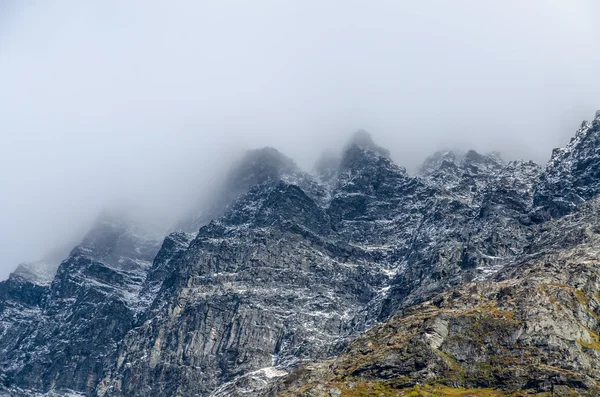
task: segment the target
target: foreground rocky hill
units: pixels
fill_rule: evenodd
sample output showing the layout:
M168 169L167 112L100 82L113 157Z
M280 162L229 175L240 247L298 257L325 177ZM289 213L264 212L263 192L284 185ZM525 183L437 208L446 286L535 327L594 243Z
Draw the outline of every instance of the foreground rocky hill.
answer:
M599 302L597 225L600 160L600 112L592 122L584 122L567 148L555 150L547 167L528 162L505 162L496 154L439 152L426 161L419 176L410 176L390 159L389 151L378 146L361 130L348 142L339 158L330 155L319 161L312 175L299 169L294 162L271 147L250 152L237 163L209 202L178 224L178 229L161 241L146 229L118 217L105 215L53 273L51 265L42 273L34 266L20 269L0 285L0 378L5 395L172 396L227 396L294 395L302 396L409 395L506 395L517 393L595 394L598 389Z

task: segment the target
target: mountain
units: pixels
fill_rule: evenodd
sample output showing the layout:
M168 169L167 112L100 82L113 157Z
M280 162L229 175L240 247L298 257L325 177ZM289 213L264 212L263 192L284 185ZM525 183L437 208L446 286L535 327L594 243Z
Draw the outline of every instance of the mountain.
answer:
M539 231L520 259L486 281L464 283L417 305L406 308L356 339L336 359L303 366L293 371L279 387L281 395L327 396L332 395L371 395L375 396L416 395L428 396L451 395L503 396L514 395L599 395L598 372L600 365L600 294L600 268L597 263L600 238L597 213L600 209L600 199L596 198L583 204L572 214L549 222Z
M600 191L600 184L598 180L600 169L599 153L600 149L600 111L597 111L593 122L584 121L579 129L566 147L554 150L550 161L545 169L540 182L536 188L534 200L540 220L546 220L551 217L561 216L570 212L583 202L597 195Z
M555 150L546 167L530 162L505 162L498 153L440 151L426 160L417 176L394 164L387 149L381 148L362 130L353 135L339 155L325 154L310 173L304 172L290 159L272 147L251 151L233 165L211 197L161 239L147 227L130 221L122 214L103 214L80 244L60 264L55 273L35 271L35 266L21 267L0 285L0 394L15 396L50 395L124 396L194 396L515 395L520 392L592 395L599 392L600 294L598 259L598 181L600 112L592 122L585 122L566 148Z
M144 228L122 218L122 214L103 213L80 244L76 246L59 266L51 283L37 283L21 276L19 269L0 285L3 300L0 309L0 344L1 348L0 363L2 384L10 391L8 395L31 395L35 392L54 390L59 394L71 390L90 393L105 361L110 359L118 343L133 325L137 313L143 309L145 303L138 298L146 273L159 246L159 240Z

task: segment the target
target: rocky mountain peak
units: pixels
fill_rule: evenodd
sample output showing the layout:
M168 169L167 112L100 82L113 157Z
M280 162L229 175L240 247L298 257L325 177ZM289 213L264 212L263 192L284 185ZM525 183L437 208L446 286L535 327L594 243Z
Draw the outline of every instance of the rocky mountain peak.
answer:
M137 270L145 271L149 266L159 248L159 235L153 227L133 220L121 211L109 209L101 212L91 228L85 236L80 244L73 249L70 256L82 255L96 261L101 262L116 269L133 271Z
M20 263L13 273L10 274L9 278L20 278L33 284L48 285L51 283L58 268L59 262L52 263L41 261L34 262Z
M51 283L61 262L67 257L73 246L74 241L55 247L38 260L34 261L24 262L18 265L14 272L10 274L9 278L20 281L32 283L37 285L46 286Z
M464 164L489 165L495 166L504 164L504 162L499 152L493 152L485 154L481 154L473 150L468 150L464 157Z
M498 178L502 170L506 166L499 153L481 154L472 149L466 152L446 150L437 152L426 159L420 169L419 176L429 185L443 190L459 197L464 201L471 202L481 196L481 192L489 186L492 181Z
M558 148L553 150L551 158L541 176L535 193L534 202L537 207L537 219L546 220L550 217L554 217L564 215L572 211L579 204L592 198L600 192L600 139L600 118L596 112L596 118L591 122L584 122L570 141L564 148Z
M227 189L236 190L247 190L253 186L263 183L276 181L286 174L296 172L298 169L294 161L277 150L269 147L248 151L242 158L233 168L226 181Z
M242 157L235 162L222 180L218 182L212 193L206 198L183 219L178 222L174 229L190 233L196 233L199 228L207 224L212 220L222 216L238 197L249 192L253 188L260 185L266 185L273 186L282 180L293 181L304 179L306 174L301 171L293 160L271 146L247 151Z
M493 152L486 154L481 154L474 150L469 150L465 152L452 150L439 151L428 157L424 162L420 169L420 175L427 175L435 173L442 169L447 169L454 170L458 169L476 171L482 168L490 168L497 169L505 164L499 152Z
M441 150L443 151L438 151L433 154L425 159L419 170L419 175L429 175L441 169L447 168L451 170L456 170L459 166L463 157L464 157L464 153L453 151L455 150Z
M364 171L372 173L375 168L379 168L383 166L392 166L404 174L406 169L395 165L389 156L389 151L375 144L372 140L369 134L362 130L356 133L345 147L339 169L341 173Z
M557 294L570 283L579 289L585 280L598 279L592 263L584 254L576 263L591 267L575 278L551 280L531 290L531 277L520 269L532 269L542 276L548 266L562 266L554 254L567 243L577 246L584 240L597 247L597 233L584 222L597 214L598 204L540 226L532 223L534 193L552 192L552 200L597 195L597 141L599 118L584 124L570 144L554 153L553 160L543 172L534 162L504 162L497 153L442 151L425 160L420 177L412 177L390 159L388 151L376 145L369 134L359 130L344 148L342 159L327 153L316 163L314 176L300 170L292 160L270 147L247 152L228 173L199 217L190 219L194 233L172 232L159 245L148 230L121 213L104 212L83 240L61 264L52 283L40 285L12 277L0 286L0 394L5 387L17 397L51 392L66 395L72 390L92 396L198 395L203 396L268 396L262 393L302 363L339 356L344 347L367 329L392 329L394 334L376 339L392 350L406 342L406 351L374 352L371 376L422 381L411 366L425 358L437 372L458 367L457 382L465 382L465 373L478 358L488 367L503 368L504 364L479 355L483 346L493 346L500 355L515 343L514 334L525 343L532 328L513 318L527 302L515 305L509 287L522 283L522 291L535 291L535 304L553 289ZM600 287L594 286L581 295L573 289L571 298L563 293L564 303L586 301L595 315L580 317L578 333L561 346L552 365L562 368L561 352L575 351L586 355L584 347L597 342L597 298ZM394 330L415 328L404 321L412 305L416 305L424 329L409 340ZM491 341L481 338L480 318L490 321ZM527 378L516 355L507 357L523 380ZM509 285L497 284L512 269L519 277ZM349 351L350 359L364 352L380 347L368 345ZM536 349L548 340L542 330L532 345ZM543 210L556 209L556 201L537 202ZM575 370L588 370L588 358L576 362ZM511 313L503 314L489 305L509 305ZM473 343L463 341L463 328L474 333ZM540 325L556 312L551 304ZM414 369L430 378L428 370L416 364ZM375 326L378 321L399 326L390 328ZM493 344L505 331L507 339L499 345ZM347 361L351 368L367 368L358 363ZM475 380L488 379L484 370ZM480 305L484 291L488 300Z
M389 158L391 153L386 149L375 144L370 134L366 130L360 129L354 133L346 144L344 152L346 152L354 146L373 152L381 156Z

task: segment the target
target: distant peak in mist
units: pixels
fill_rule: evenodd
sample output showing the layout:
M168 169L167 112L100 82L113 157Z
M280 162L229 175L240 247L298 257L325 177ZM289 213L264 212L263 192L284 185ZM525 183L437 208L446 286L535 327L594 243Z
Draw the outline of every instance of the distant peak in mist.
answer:
M295 167L295 162L290 158L282 153L278 149L271 147L263 147L263 148L248 150L243 157L238 167L272 165L290 167Z
M272 147L265 147L259 149L249 150L244 155L233 167L226 182L226 189L232 189L242 188L244 191L248 186L264 182L277 178L283 173L289 172L298 169L294 160Z
M447 149L438 151L426 158L419 170L419 174L428 174L441 168L454 167L475 166L495 164L495 165L499 166L505 163L502 157L501 153L495 151L483 154L480 153L474 150Z
M352 146L357 146L366 149L371 150L385 157L390 157L390 153L389 150L375 144L370 133L369 133L363 129L360 129L354 132L344 148L345 151Z

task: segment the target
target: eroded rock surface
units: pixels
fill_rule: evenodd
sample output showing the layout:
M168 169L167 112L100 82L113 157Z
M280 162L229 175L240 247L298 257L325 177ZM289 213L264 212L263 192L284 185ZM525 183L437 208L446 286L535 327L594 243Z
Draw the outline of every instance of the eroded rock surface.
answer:
M230 171L211 201L179 223L179 228L161 240L119 217L104 218L58 267L50 281L33 267L21 268L0 285L0 376L6 395L80 394L94 396L251 396L266 395L341 396L349 393L410 393L422 383L433 393L441 388L494 389L494 393L570 391L593 395L597 387L599 368L598 234L595 165L600 163L598 118L583 125L567 148L556 150L546 168L530 162L504 162L498 154L439 152L426 161L419 175L412 176L392 161L389 151L376 145L368 134L360 130L346 145L340 156L327 155L318 162L314 175L300 170L293 161L271 147L250 152Z

